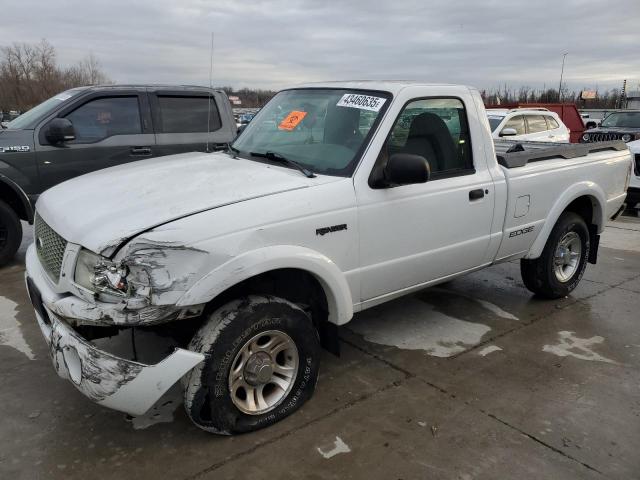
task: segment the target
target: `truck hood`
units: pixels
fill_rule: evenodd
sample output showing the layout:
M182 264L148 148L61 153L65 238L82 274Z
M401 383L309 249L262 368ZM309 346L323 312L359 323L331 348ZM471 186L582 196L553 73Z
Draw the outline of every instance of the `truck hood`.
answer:
M35 208L44 221L66 240L110 257L122 243L142 232L180 218L226 205L340 180L340 177L322 176L307 179L298 170L239 158L235 159L224 153L200 153L196 152L150 159L103 170L72 179L48 190L39 199Z

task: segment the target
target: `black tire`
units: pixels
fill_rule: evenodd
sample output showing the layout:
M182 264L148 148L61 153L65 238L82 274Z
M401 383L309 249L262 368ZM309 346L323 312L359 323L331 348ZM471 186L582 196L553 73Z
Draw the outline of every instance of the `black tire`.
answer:
M22 228L20 220L15 211L6 203L0 200L0 267L5 265L13 259L22 241Z
M532 260L526 259L521 259L521 276L526 287L532 292L545 298L554 299L566 296L578 285L585 271L590 247L590 235L586 224L583 218L572 212L564 212L559 218L551 232L540 257ZM577 234L580 240L581 246L577 267L570 277L562 281L557 277L554 265L554 256L561 240L565 238L571 232Z
M227 435L254 431L276 423L300 408L313 394L318 376L321 349L317 331L308 315L295 304L278 297L253 295L229 303L215 311L196 334L188 346L190 350L204 353L207 357L205 361L190 372L184 380L184 401L187 414L197 426L209 432ZM245 413L234 402L229 384L232 366L237 371L237 356L250 340L265 332L278 332L286 334L295 345L298 360L296 374L291 377L289 390L282 389L281 395L286 395L264 413Z

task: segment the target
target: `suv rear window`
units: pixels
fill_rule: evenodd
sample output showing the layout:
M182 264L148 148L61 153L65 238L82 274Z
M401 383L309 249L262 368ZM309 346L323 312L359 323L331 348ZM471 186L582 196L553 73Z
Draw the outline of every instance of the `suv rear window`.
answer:
M221 128L221 121L216 103L214 97L202 96L178 96L158 95L158 99L160 122L158 130L161 133L178 133L211 132L215 131Z
M528 115L526 116L528 127L528 133L536 133L548 130L547 129L547 125L544 116L540 115Z
M545 116L548 126L549 129L555 129L559 128L559 124L558 123L553 117L549 116Z

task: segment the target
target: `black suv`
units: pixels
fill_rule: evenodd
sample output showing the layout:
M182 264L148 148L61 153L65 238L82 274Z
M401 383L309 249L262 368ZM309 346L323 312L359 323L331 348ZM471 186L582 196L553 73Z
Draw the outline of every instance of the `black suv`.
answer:
M640 110L624 110L614 112L605 117L598 127L589 129L583 132L580 141L584 143L619 140L627 142L640 139Z
M147 158L193 151L212 151L225 145L236 137L236 126L230 104L224 92L203 87L120 85L75 88L56 95L11 121L5 130L0 130L0 267L12 259L22 239L21 219L32 224L34 205L39 195L45 190L68 179L100 169Z

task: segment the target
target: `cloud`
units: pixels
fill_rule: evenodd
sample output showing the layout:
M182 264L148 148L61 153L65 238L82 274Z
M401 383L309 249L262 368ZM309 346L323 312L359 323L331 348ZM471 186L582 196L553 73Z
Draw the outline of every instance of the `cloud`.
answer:
M271 0L238 2L226 0L157 0L93 2L69 0L54 2L23 0L4 4L1 42L34 42L46 37L57 49L60 63L72 64L91 51L98 57L107 73L118 82L208 84L210 36L214 31L214 84L223 85L276 88L307 81L346 79L407 79L470 84L484 89L501 85L541 87L545 85L557 88L563 52L567 52L564 78L571 89L619 87L626 77L633 89L640 80L640 65L637 61L639 0L597 1L504 0L428 2L413 0L397 0L383 3L361 0L345 2L314 0Z

